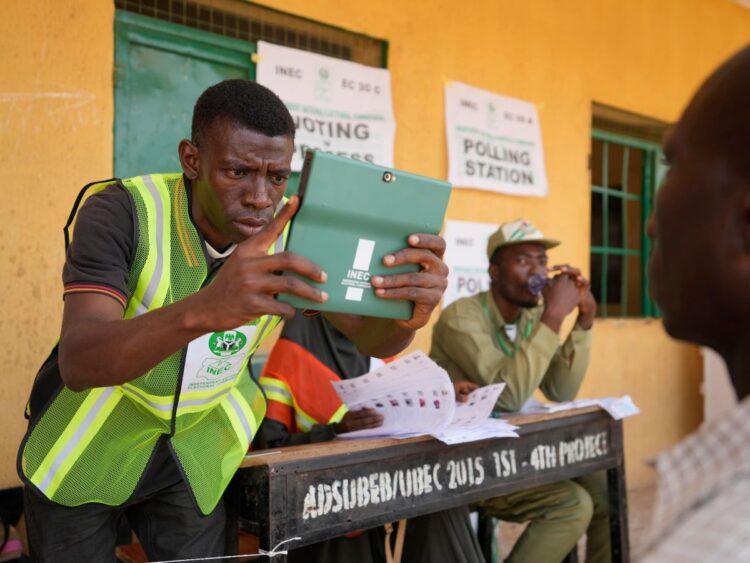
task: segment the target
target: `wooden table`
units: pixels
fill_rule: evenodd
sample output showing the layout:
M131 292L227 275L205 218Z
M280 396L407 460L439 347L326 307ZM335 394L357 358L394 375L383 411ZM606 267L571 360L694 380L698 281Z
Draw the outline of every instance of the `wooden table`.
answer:
M248 456L238 471L227 496L228 529L237 531L237 515L249 522L251 532L259 535L261 548L269 550L283 540L297 536L303 539L286 545L293 548L337 537L348 532L467 504L543 484L577 477L602 469L607 469L609 492L613 561L629 561L629 549L622 425L596 406L557 413L508 416L508 420L519 427L519 438L501 438L448 446L431 438L345 440L259 452ZM229 547L236 549L235 537L230 534ZM272 561L286 560L277 556Z

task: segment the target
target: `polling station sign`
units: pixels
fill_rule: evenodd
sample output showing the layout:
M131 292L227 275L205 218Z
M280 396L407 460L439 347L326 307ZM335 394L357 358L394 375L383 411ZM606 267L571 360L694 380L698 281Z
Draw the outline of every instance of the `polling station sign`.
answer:
M497 225L484 223L448 220L443 235L446 242L446 250L444 256L444 260L449 269L448 285L443 298L443 308L457 299L470 296L489 289L488 259L486 253L487 242L490 235L497 230Z
M474 188L522 196L546 196L548 189L540 126L536 108L532 103L504 96L456 82L448 82L445 87L445 103L449 166L449 181L457 188Z
M293 117L296 127L295 150L292 165L294 171L301 171L306 150L315 149L388 167L393 166L395 125L392 107L390 75L388 69L376 68L265 42L258 41L256 80L276 93L285 103Z

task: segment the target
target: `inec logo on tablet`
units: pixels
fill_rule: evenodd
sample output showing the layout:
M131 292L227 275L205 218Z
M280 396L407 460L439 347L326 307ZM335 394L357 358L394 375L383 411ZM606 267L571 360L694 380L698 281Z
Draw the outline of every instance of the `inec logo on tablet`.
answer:
M222 357L234 355L243 349L247 341L246 335L239 331L229 330L231 331L217 332L212 334L209 340L209 348L214 355Z
M352 301L362 301L364 289L371 288L369 271L375 246L375 241L364 239L359 239L351 268L347 270L346 278L341 281L342 285L347 286L345 300Z

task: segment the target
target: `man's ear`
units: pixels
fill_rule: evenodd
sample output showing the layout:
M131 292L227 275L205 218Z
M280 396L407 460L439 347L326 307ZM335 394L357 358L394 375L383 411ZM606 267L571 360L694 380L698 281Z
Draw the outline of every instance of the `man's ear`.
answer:
M182 169L186 177L191 180L196 180L198 176L199 165L200 159L198 147L189 140L184 139L179 143L178 152Z
M498 276L498 265L494 263L491 262L489 265L488 271L491 281L494 282L497 280Z

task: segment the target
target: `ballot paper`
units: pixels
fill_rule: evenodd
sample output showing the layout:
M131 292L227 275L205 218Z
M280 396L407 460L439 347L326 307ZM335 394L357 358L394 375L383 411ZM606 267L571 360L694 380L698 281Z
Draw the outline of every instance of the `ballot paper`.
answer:
M457 402L453 385L447 373L423 352L416 351L357 378L332 382L337 393L349 410L371 408L383 415L384 421L381 427L340 434L341 438L357 438L379 436L398 437L402 438L429 434L447 443L458 443L494 437L515 437L514 427L502 420L489 418L493 408L506 384L496 384L480 388L469 394L467 402Z
M607 411L613 419L617 420L641 413L628 394L620 398L612 397L593 399L579 399L571 401L556 403L542 403L533 398L530 399L525 403L520 412L524 414L537 413L551 413L591 406L598 406Z

